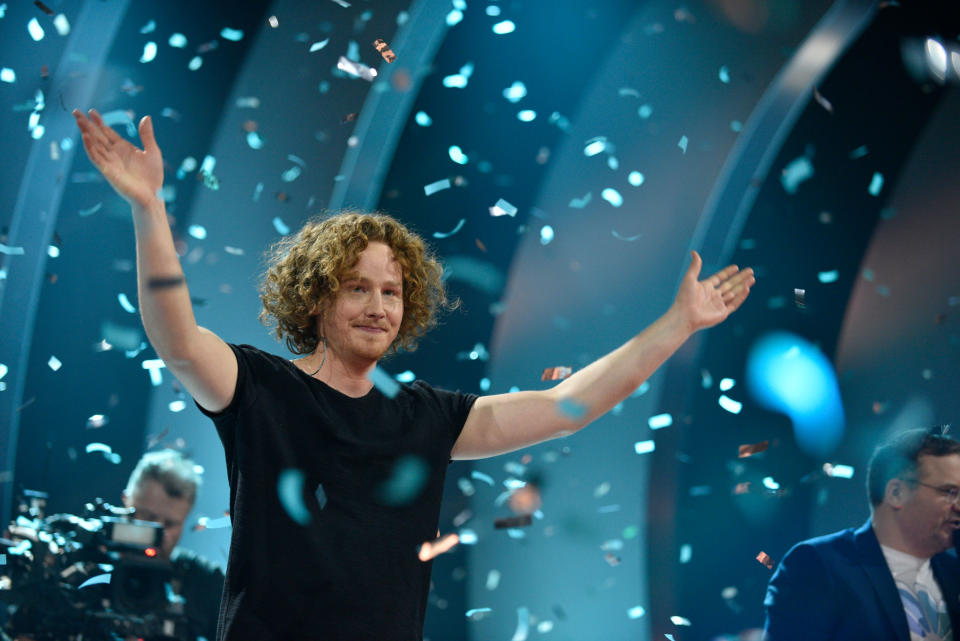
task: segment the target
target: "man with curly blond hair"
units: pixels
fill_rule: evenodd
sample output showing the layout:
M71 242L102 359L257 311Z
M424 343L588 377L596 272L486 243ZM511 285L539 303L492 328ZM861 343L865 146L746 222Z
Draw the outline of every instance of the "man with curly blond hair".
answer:
M276 333L299 358L291 361L245 345L228 344L196 322L162 202L155 196L163 181L163 163L149 116L140 121L141 150L119 136L92 109L88 117L74 110L88 156L132 209L137 242L140 307L144 327L155 350L216 426L226 454L233 530L218 632L219 640L340 639L421 640L431 569L424 551L436 532L445 471L449 460L492 457L577 431L619 403L652 374L694 331L720 323L744 302L754 281L752 270L730 266L700 282L701 259L695 252L674 303L662 317L617 349L547 390L480 397L437 389L420 380L385 392L371 382L380 359L393 349L409 349L434 322L436 312L449 304L442 288L440 265L418 237L389 216L350 212L307 223L298 234L277 244L261 287L262 319L276 324ZM554 410L560 402L574 402L586 410L575 417Z

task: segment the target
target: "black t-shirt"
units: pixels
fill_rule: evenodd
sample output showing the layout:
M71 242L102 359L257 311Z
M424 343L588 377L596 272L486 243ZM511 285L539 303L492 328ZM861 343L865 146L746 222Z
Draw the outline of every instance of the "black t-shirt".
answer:
M230 345L239 361L235 399L217 415L199 408L213 419L225 450L233 529L218 631L219 641L307 639L401 641L421 640L432 565L418 560L417 546L436 537L443 484L449 457L476 396L435 389L420 381L402 386L394 399L374 388L362 398L349 397L304 372L287 360L248 345Z
M185 601L184 610L188 623L190 638L204 637L208 641L216 640L219 608L223 590L224 574L218 566L189 550L176 548L171 558L172 572L171 582L174 593L183 597Z

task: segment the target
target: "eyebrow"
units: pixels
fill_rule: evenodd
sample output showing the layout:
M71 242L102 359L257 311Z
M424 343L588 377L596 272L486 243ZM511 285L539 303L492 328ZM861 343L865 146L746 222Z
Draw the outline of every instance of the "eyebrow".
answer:
M373 280L356 272L351 272L346 274L341 278L342 282L361 281L371 282ZM394 280L384 281L384 285L394 287L401 287L402 283Z

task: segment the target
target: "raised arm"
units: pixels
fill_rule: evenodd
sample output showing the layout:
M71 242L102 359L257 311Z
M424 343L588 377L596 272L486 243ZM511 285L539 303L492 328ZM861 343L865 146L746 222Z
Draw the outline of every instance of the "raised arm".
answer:
M621 346L548 390L486 396L476 400L452 452L453 459L473 459L494 456L574 432L608 411L634 391L697 330L719 324L742 304L755 280L752 269L739 270L737 266L731 265L703 281L698 280L702 262L698 253L692 252L691 264L684 277L676 298L670 309L650 326ZM562 411L561 401L583 410L582 416L576 411Z
M139 306L143 325L150 343L168 368L202 406L214 412L226 407L232 399L237 377L237 361L230 347L212 332L197 325L182 269L176 252L163 201L156 195L163 182L163 159L153 133L152 121L148 115L140 121L139 131L144 147L141 151L104 123L96 110L90 110L88 118L77 109L73 113L81 132L84 147L90 159L121 197L131 205L136 239Z

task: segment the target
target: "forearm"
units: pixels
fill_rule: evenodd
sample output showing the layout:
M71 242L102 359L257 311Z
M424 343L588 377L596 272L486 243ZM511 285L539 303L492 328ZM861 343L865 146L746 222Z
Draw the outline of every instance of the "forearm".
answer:
M187 359L190 344L199 334L186 282L183 278L183 271L178 258L162 200L154 199L148 207L133 206L133 216L136 238L138 293L142 322L149 340L159 356L166 361L182 361Z
M574 428L582 427L608 411L634 391L656 371L691 335L692 331L672 308L640 333L616 349L566 379L550 391L556 400L569 399L586 408L584 416L571 420Z

